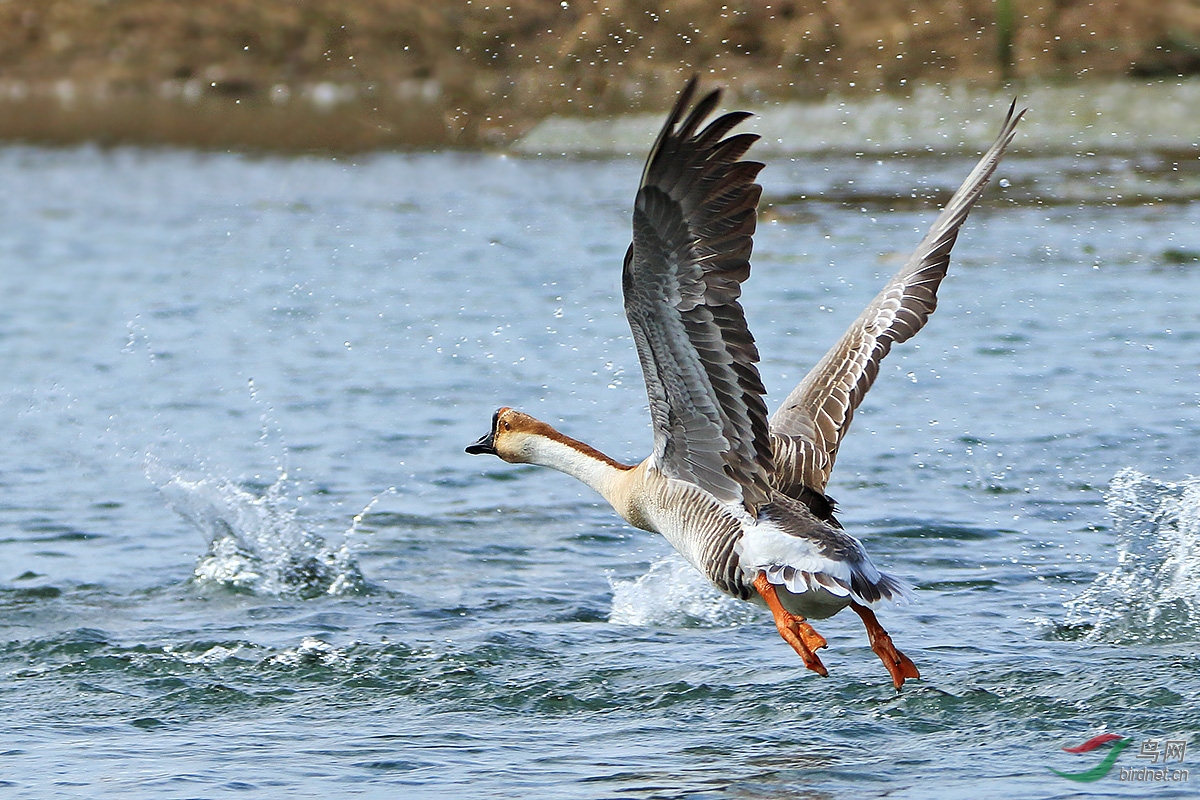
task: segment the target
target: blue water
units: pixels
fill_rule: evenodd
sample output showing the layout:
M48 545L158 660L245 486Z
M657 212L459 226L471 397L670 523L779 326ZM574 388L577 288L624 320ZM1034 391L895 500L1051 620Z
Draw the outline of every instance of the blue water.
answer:
M917 602L879 615L924 676L896 693L852 614L822 622L828 679L806 671L763 612L719 596L675 557L664 540L629 528L566 476L463 454L499 405L516 405L628 462L649 451L645 396L618 292L639 159L571 160L464 154L380 155L343 160L128 150L4 148L0 162L0 413L0 793L7 797L774 797L1142 796L1148 788L1108 777L1083 785L1050 774L1094 767L1101 755L1061 752L1102 732L1191 742L1181 767L1199 770L1200 650L1200 449L1200 168L1196 153L1021 154L1007 162L963 233L931 325L889 357L842 450L830 490L878 564L917 585ZM763 175L767 202L744 299L772 398L782 398L898 265L973 161L968 155L775 157ZM1200 774L1154 790L1159 797L1195 797ZM1118 764L1147 767L1130 746Z

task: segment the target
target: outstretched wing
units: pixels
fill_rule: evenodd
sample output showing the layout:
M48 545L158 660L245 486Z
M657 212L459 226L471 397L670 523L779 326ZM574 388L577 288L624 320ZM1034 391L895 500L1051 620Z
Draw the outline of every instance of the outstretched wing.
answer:
M823 495L841 441L849 427L854 412L875 379L881 362L894 343L905 341L921 329L937 305L936 291L948 268L951 251L960 228L994 172L1025 111L1016 114L1013 101L999 135L945 207L912 256L793 391L770 421L776 468L775 488L793 497L810 500Z
M756 365L759 356L739 302L741 282L747 278L761 187L754 181L763 164L739 160L758 137L751 134L725 135L750 114L729 112L700 129L719 101L719 90L705 95L684 118L698 83L694 77L680 96L651 150L642 177L633 213L633 241L625 258L623 281L625 307L646 382L655 437L654 462L666 475L695 483L723 501L741 503L753 514L768 496L773 465L763 387Z

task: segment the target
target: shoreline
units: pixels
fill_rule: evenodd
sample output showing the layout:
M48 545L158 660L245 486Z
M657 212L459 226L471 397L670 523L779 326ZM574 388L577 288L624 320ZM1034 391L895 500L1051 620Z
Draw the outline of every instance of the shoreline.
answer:
M762 136L755 152L778 156L832 153L974 153L988 147L1010 102L1028 110L1009 152L1080 154L1141 151L1194 152L1200 149L1200 77L1174 81L1113 80L1078 83L1068 86L1034 85L981 88L964 84L946 85L922 84L903 95L882 94L869 97L831 97L820 101L775 103L746 109L756 114L743 127ZM565 155L595 157L635 154L646 148L661 124L661 114L641 114L609 120L552 117L540 122L510 148L524 155Z
M13 91L13 84L0 81L0 145L65 146L79 145L165 147L286 154L436 151L446 149L509 153L524 156L612 157L644 152L661 122L663 109L608 117L552 115L480 136L448 110L435 91L406 89L404 97L376 92L366 94L325 82L294 92L277 89L273 101L190 95L187 85L172 85L154 97L81 92L64 81L39 92ZM990 143L996 124L1012 100L1029 110L1012 150L1041 153L1194 152L1200 143L1200 79L1164 81L1100 80L1062 85L1031 83L995 88L966 83L914 85L901 94L834 95L819 100L746 102L729 92L721 106L754 112L745 129L762 137L757 150L767 154L976 152Z

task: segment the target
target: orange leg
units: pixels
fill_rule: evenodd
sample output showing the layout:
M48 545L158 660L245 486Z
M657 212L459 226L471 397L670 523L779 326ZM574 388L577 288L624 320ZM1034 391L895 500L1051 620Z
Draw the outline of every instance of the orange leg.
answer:
M823 676L827 676L828 672L814 651L827 646L827 642L803 617L792 614L784 609L773 585L768 582L764 573L760 572L752 583L771 611L780 636L791 645L804 662L807 668Z
M920 678L919 673L914 663L894 646L890 636L880 624L871 609L852 600L850 606L861 618L867 631L871 647L880 659L892 677L894 685L898 691L902 687L906 678Z

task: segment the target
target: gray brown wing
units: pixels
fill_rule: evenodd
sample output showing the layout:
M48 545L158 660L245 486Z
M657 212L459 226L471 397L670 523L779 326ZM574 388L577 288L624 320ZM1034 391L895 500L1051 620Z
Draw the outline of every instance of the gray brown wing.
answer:
M944 208L912 256L793 391L771 419L772 441L776 463L776 488L792 497L823 495L841 441L849 427L854 412L875 379L881 362L894 343L905 341L919 331L936 308L936 291L948 268L951 251L960 228L994 172L1024 112L1015 113L1015 100L1008 112L1000 134Z
M633 213L633 241L624 261L623 286L625 307L646 382L655 437L654 456L658 467L667 475L694 483L723 501L743 503L753 513L767 497L773 467L764 391L756 365L759 356L739 302L741 282L747 278L761 187L755 181L762 164L740 160L757 136L749 134L725 135L749 114L728 113L701 127L720 99L718 90L705 96L684 116L697 86L694 77L681 95L654 144L644 170Z

